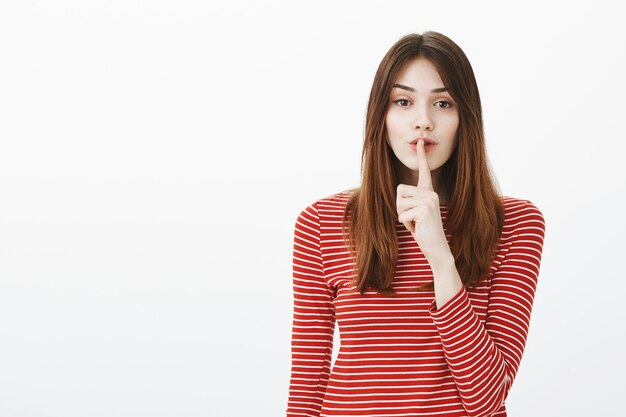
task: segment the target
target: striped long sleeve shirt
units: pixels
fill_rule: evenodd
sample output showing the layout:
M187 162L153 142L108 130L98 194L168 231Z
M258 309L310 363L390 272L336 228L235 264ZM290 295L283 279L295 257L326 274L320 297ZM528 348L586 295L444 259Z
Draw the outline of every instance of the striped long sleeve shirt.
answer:
M433 275L428 263L412 236L402 223L396 222L399 254L393 286L398 295L385 296L371 289L362 295L353 287L354 261L342 239L341 220L350 194L343 192L317 200L300 212L295 224L293 252L293 319L291 349L291 375L289 384L287 417L362 416L506 416L505 400L517 373L525 346L539 271L545 230L543 215L530 201L504 196L505 222L491 270L478 287L464 288L437 310L433 291L418 293L409 288L433 282ZM333 339L336 322L340 333L340 347L332 367ZM442 220L447 216L447 206L441 205ZM444 228L448 242L450 236Z

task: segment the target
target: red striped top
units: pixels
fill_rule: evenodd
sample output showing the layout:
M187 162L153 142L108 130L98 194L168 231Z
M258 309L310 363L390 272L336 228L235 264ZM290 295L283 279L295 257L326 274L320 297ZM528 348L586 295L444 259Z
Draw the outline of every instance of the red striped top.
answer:
M293 252L293 320L291 350L291 374L286 416L506 416L505 401L520 364L526 340L540 265L545 227L543 216L539 209L528 200L502 197L505 208L504 228L489 276L476 288L463 288L441 308L436 309L433 292L415 293L408 289L433 281L432 271L414 239L402 223L397 222L399 258L393 285L398 296L384 296L371 289L363 295L354 290L351 280L354 263L341 237L341 220L349 194L342 192L317 200L300 213L295 224ZM339 327L340 347L331 370L335 322ZM441 205L442 220L447 215L447 206Z

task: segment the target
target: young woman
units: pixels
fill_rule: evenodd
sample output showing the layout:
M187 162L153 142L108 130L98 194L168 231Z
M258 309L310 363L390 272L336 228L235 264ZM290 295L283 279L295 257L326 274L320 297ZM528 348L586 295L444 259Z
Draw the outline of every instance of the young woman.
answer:
M506 416L505 401L519 367L525 345L540 265L545 227L542 213L531 201L499 195L486 158L480 97L472 67L460 47L441 33L431 31L402 37L385 55L376 73L367 110L361 186L317 200L302 211L295 222L293 261L293 296L292 361L287 416ZM341 344L331 371L334 323L338 322Z

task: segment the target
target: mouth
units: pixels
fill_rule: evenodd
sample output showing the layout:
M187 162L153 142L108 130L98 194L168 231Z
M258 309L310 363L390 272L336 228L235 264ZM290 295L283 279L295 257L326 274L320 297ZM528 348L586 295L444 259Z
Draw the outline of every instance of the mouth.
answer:
M424 151L427 153L431 151L435 148L436 144L437 143L431 142L425 142ZM411 146L412 151L417 153L417 141L414 143L410 143L410 148Z
M428 137L416 137L410 141L410 143L412 146L416 146L419 140L419 139L423 139L425 145L435 145L437 144L435 141Z

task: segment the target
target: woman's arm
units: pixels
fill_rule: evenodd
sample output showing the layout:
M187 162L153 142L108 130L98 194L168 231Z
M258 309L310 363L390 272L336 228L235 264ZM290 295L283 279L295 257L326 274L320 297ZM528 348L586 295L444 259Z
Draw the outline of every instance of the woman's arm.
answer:
M330 372L335 321L332 289L325 283L320 246L320 226L316 203L314 203L301 212L295 224L293 254L293 321L291 351L292 360L287 413L287 417L304 416L319 416Z
M510 247L498 269L493 273L486 322L481 322L473 309L465 287L461 287L455 295L437 309L436 300L431 304L430 313L439 331L446 359L467 412L469 416L489 416L500 408L507 396L520 364L526 341L540 265L545 229L542 213L528 200L522 210L516 214L515 234Z

